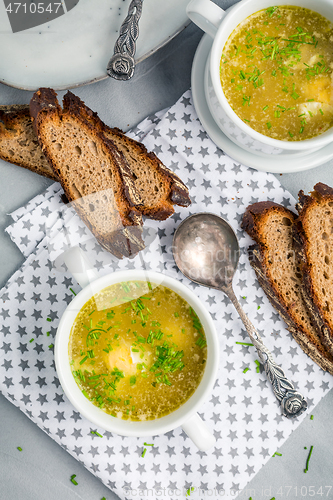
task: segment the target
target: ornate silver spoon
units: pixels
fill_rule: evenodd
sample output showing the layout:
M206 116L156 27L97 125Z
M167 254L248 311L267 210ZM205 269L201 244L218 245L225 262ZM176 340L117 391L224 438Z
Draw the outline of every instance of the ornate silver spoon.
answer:
M127 80L133 77L135 66L134 58L136 47L136 43L139 33L138 23L141 16L143 0L132 0L129 7L127 16L120 27L120 33L114 47L114 53L107 65L107 74L112 77L118 80Z
M237 237L230 225L223 219L216 215L208 213L199 213L189 217L180 224L175 233L173 243L173 253L176 264L182 273L191 280L202 285L223 291L229 298L235 307L244 325L253 344L257 350L261 362L264 366L267 377L271 384L275 395L280 404L283 414L289 418L297 417L307 409L307 402L301 394L295 390L293 385L286 377L281 367L276 364L270 352L264 344L260 336L246 315L236 297L232 287L232 280L238 264L240 251Z

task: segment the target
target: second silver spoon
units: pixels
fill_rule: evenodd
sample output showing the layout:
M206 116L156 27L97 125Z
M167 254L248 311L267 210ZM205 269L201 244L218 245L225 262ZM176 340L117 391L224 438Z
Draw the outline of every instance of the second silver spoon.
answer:
M289 418L297 417L307 409L307 402L301 394L295 390L293 384L288 380L280 366L276 364L270 352L263 342L261 337L246 315L236 297L232 287L232 280L238 264L240 250L237 237L230 225L223 219L217 215L206 213L200 213L191 216L184 220L178 227L175 233L173 243L173 251L175 262L182 273L191 280L202 285L223 291L230 299L240 316L251 340L257 351L275 395L279 402L284 415Z

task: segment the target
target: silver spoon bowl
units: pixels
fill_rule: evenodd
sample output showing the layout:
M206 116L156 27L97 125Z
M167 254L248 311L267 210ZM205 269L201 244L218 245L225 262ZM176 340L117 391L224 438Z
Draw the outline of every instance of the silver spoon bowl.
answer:
M272 386L273 391L280 404L283 415L289 418L295 418L307 409L307 402L301 394L295 390L293 385L286 377L281 367L276 364L270 352L263 342L261 337L244 312L232 288L233 277L238 265L240 251L237 237L231 226L222 218L214 214L208 213L199 213L186 218L178 227L174 235L173 244L173 253L176 264L181 272L188 278L198 284L223 291L230 299L237 311L258 354L260 360L265 369L266 375Z

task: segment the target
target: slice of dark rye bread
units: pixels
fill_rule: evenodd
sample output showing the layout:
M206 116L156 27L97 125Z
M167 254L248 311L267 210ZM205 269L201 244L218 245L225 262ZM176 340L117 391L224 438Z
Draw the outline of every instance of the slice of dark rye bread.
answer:
M144 145L128 137L119 128L111 128L104 124L97 114L85 105L79 98L69 91L68 91L64 97L63 103L64 109L74 112L79 109L82 114L109 140L123 153L133 173L135 186L143 201L143 205L140 209L144 215L150 218L160 220L164 220L174 213L173 204L186 207L191 204L188 189L178 176L164 165L154 153L148 152Z
M154 153L148 151L142 143L128 137L119 129L106 126L99 118L97 114L91 110L76 96L69 91L64 98L64 105L66 109L79 107L88 120L92 120L93 124L123 153L133 173L135 186L142 198L143 204L140 210L147 217L159 220L164 220L174 213L173 204L186 207L191 204L188 189L181 179L162 163ZM39 145L30 120L29 106L16 106L0 106L0 131L0 158L24 167L47 177L58 180L57 176L50 166Z
M143 203L135 188L133 175L123 156L92 123L87 121L84 114L78 109L74 110L61 109L54 91L50 89L40 89L33 96L30 103L30 113L35 131L42 150L60 181L69 201L74 202L74 208L103 247L118 257L133 255L144 247L141 237L142 214L138 209Z
M277 310L286 323L289 330L306 354L324 370L333 374L333 358L322 343L302 294L302 279L293 248L293 225L297 215L277 203L266 201L268 202L259 202L249 206L243 216L242 227L257 243L249 247L248 251L251 264L257 274L258 280L272 304Z
M8 106L0 106L0 158L11 163L15 164L33 171L39 174L50 178L54 180L58 180L57 176L48 162L39 145L35 132L33 128L29 109L29 105L10 105Z
M296 205L299 215L294 230L294 243L303 277L304 298L310 311L313 320L317 326L323 343L333 355L333 226L333 189L323 183L319 183L314 186L314 190L309 195L305 195L303 191L299 191L299 201Z

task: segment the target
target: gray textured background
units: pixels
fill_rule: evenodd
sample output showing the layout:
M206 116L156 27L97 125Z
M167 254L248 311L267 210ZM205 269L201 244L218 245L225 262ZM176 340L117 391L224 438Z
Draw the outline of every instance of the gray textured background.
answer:
M0 498L6 500L52 500L65 499L100 500L103 496L108 500L117 498L90 473L39 429L24 415L0 395ZM117 126L125 130L141 121L147 115L173 104L190 85L190 75L192 60L198 43L203 34L191 24L171 42L137 67L135 76L131 82L118 82L110 79L74 91L111 126ZM247 500L251 495L253 500L266 499L290 499L333 498L333 434L331 422L333 411L333 395L332 390L312 412L315 420L305 420L280 449L281 457L275 456L254 478L240 497ZM1 187L0 208L0 286L4 285L7 279L23 262L22 255L4 232L4 228L10 223L10 218L6 215L42 191L50 184L48 180L0 160L0 183ZM283 185L296 197L299 189L310 190L316 182L321 181L333 185L333 161L304 173L277 175ZM28 103L32 94L0 85L0 104ZM310 447L314 446L309 472L304 474L304 446ZM77 474L78 487L71 484L70 478L71 474ZM233 3L219 1L220 5L228 6ZM327 497L328 489L324 486L332 486L331 490ZM17 446L22 446L23 452L17 451Z

